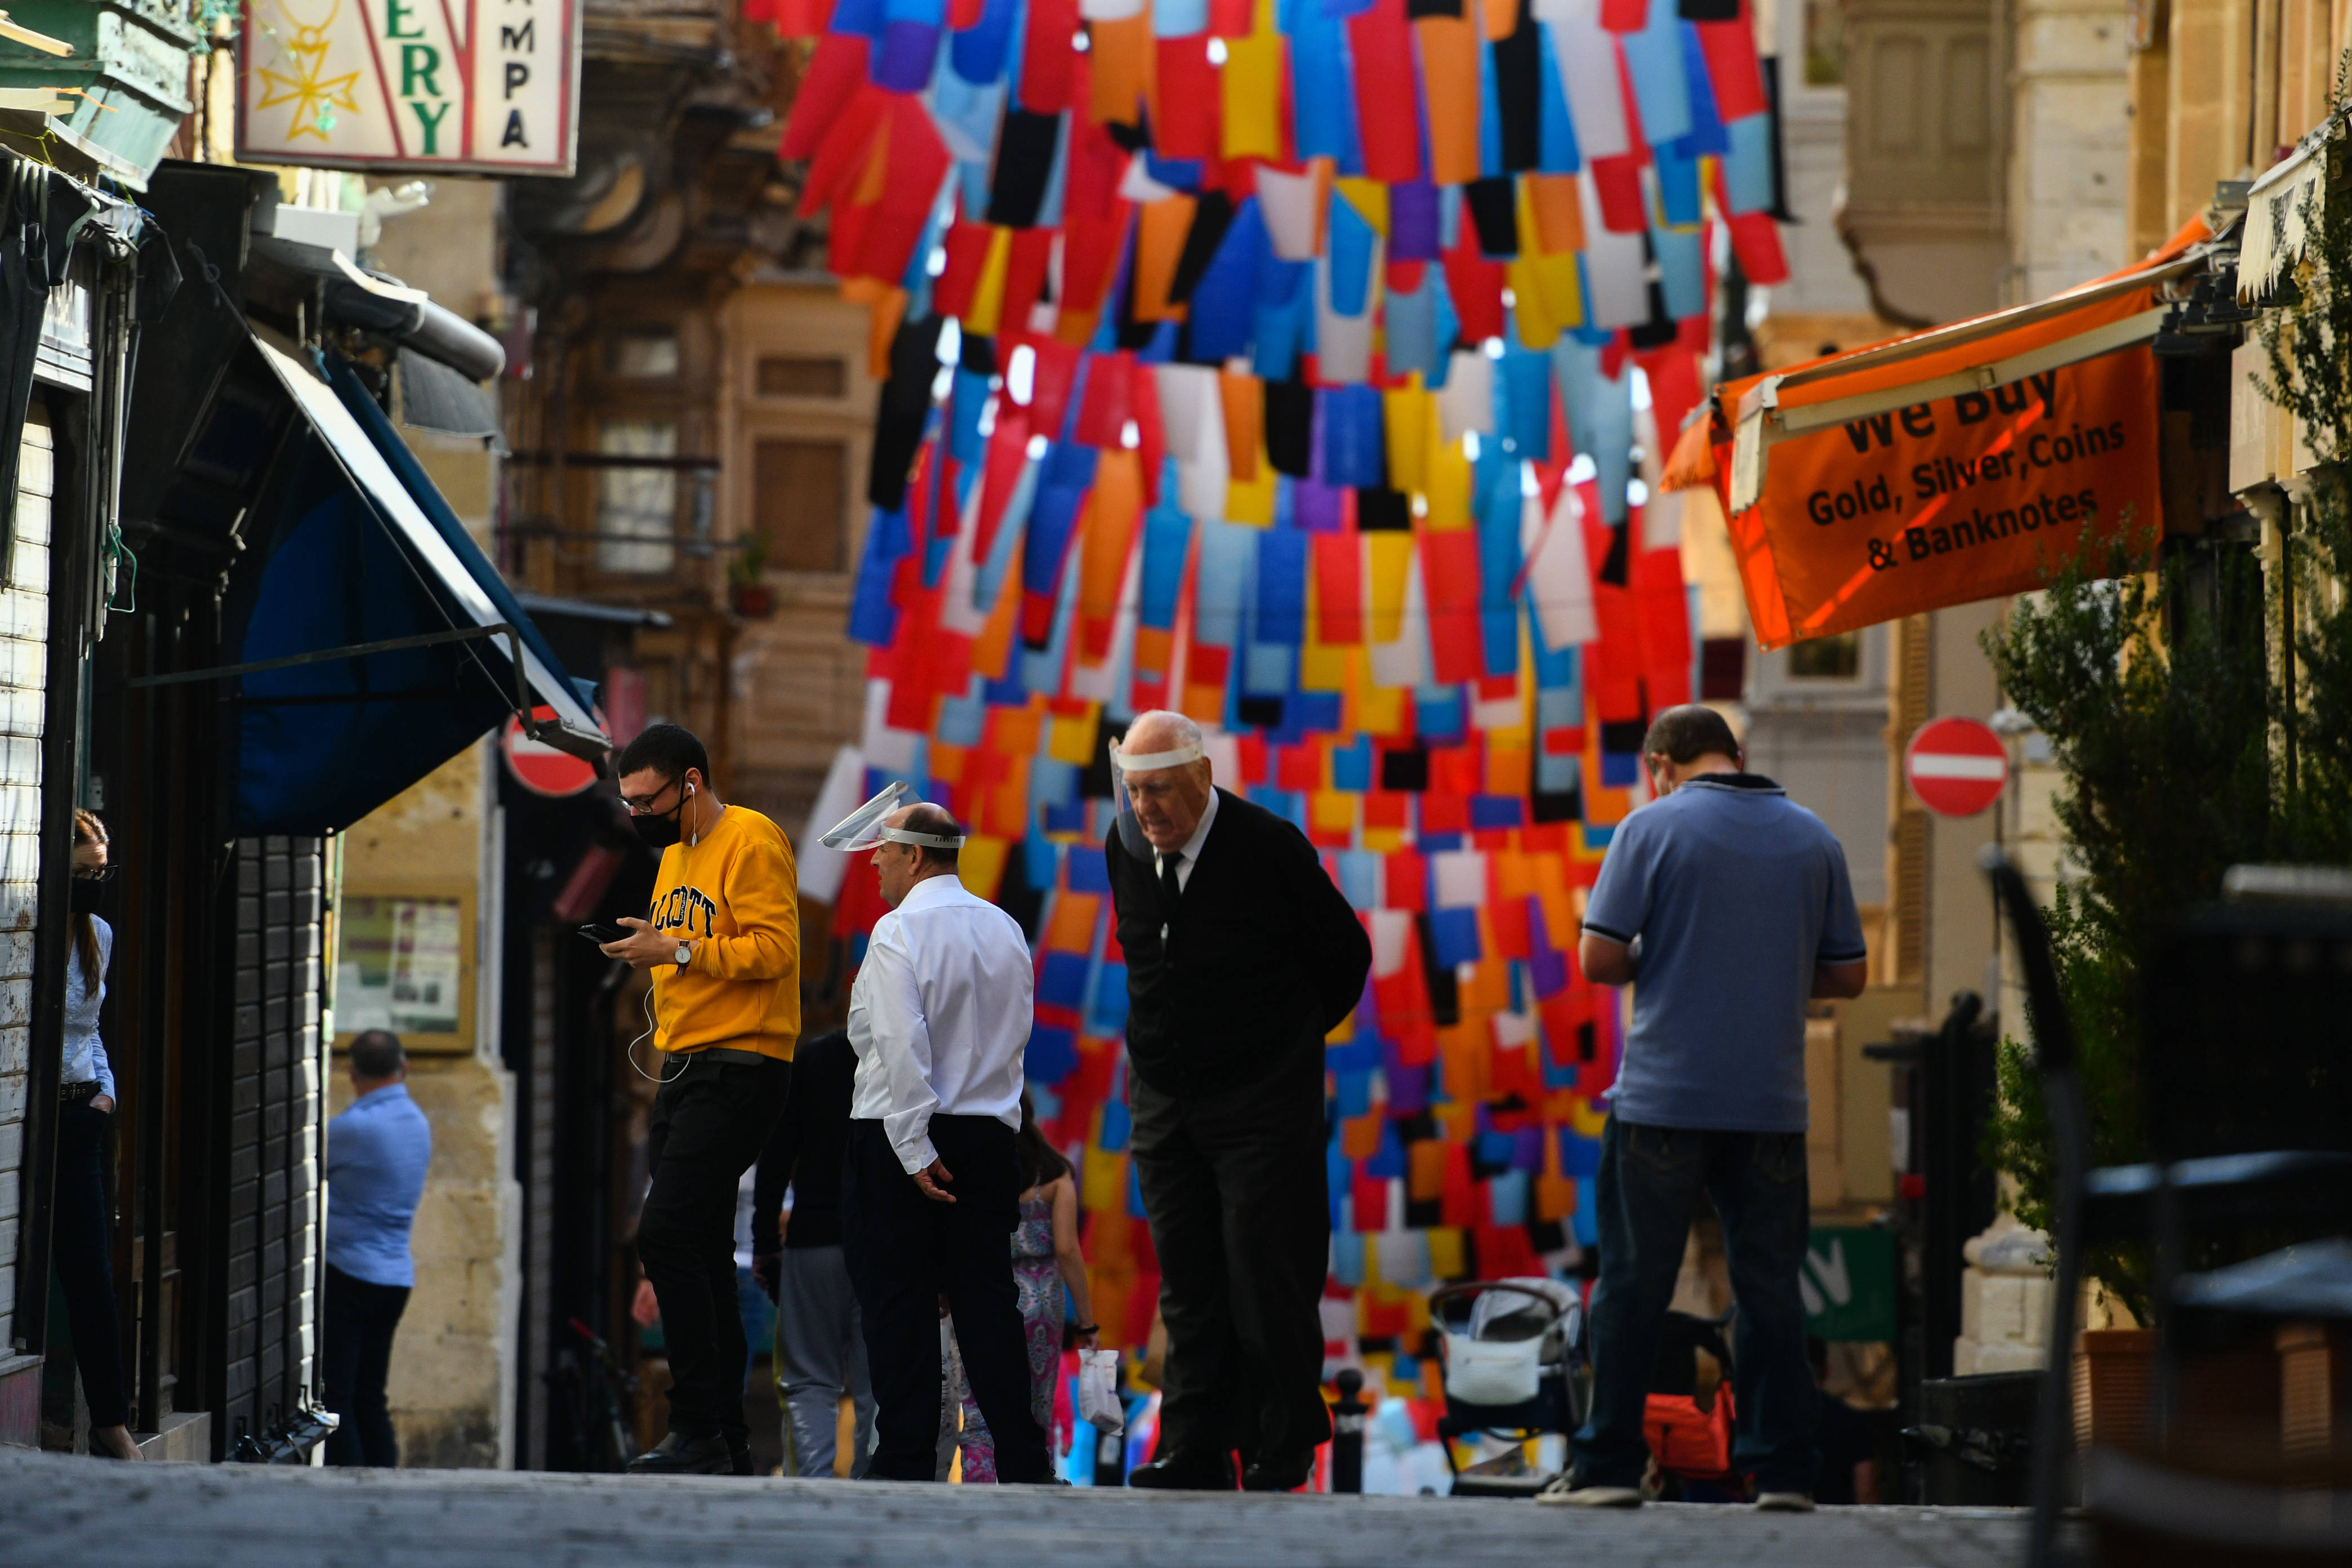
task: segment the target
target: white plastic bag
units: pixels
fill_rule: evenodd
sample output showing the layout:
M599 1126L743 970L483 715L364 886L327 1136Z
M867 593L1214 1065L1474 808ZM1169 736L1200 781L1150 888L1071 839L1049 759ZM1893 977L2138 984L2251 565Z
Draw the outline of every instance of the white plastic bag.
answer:
M1123 1433L1125 1422L1124 1405L1118 1389L1118 1352L1109 1350L1080 1352L1079 1392L1079 1415L1100 1434L1116 1435Z
M1444 1386L1450 1396L1468 1404L1493 1406L1515 1405L1535 1397L1539 1389L1541 1341L1538 1337L1517 1341L1477 1340L1450 1331L1444 1334Z

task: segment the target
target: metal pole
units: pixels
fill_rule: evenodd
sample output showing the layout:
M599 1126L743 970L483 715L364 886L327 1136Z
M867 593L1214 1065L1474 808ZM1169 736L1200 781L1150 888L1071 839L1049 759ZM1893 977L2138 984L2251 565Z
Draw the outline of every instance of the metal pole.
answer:
M1363 1381L1360 1371L1346 1367L1336 1377L1339 1397L1332 1406L1333 1428L1330 1471L1332 1493L1360 1494L1362 1489L1366 1416L1370 1407L1360 1397Z
M2075 1306L2084 1273L2081 1229L2084 1186L2091 1158L2088 1128L2072 1027L2057 984L2046 929L2015 866L1996 849L1979 859L2009 909L2030 1007L2037 1057L2042 1078L2058 1183L2052 1218L2057 1261L2050 1308L2049 1360L2037 1408L2032 1452L2032 1503L2027 1553L2028 1568L2051 1568L2057 1562L2056 1537L2073 1459L2072 1362Z
M1096 1440L1096 1461L1094 1485L1097 1487L1125 1487L1127 1436L1123 1427L1119 1433L1098 1432ZM1121 1363L1118 1380L1123 1385L1125 1378L1124 1363Z
M152 772L144 787L147 825L142 837L139 879L143 897L137 1079L139 1222L143 1237L139 1302L139 1430L158 1432L162 1417L162 1340L166 1329L162 1296L165 1226L163 1193L166 999L173 887L180 868L162 847L172 841L173 790L156 787L157 775ZM152 690L142 702L146 743L141 759L143 768L157 770L163 756L183 756L180 746L158 747L160 737L177 729L162 713L166 695ZM151 615L143 639L149 671L157 664L160 626Z

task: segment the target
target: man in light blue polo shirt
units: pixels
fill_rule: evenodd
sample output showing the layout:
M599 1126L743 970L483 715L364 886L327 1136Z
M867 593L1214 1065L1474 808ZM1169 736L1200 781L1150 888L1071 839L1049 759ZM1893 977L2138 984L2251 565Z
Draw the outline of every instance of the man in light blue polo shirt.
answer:
M1807 1356L1799 1272L1809 1237L1804 1039L1808 999L1859 996L1866 983L1866 952L1841 846L1822 823L1769 779L1744 773L1738 742L1719 713L1694 704L1659 713L1644 740L1645 761L1658 797L1617 827L1586 909L1578 957L1587 977L1597 984L1634 986L1633 1010L1596 1178L1600 1274L1590 1309L1595 1378L1591 1415L1573 1441L1573 1463L1538 1500L1574 1506L1637 1507L1649 1451L1643 1426L1649 1378L1699 1193L1706 1192L1721 1221L1738 1315L1734 1347L1735 1468L1751 1476L1759 1509L1810 1510L1818 1458L1813 1438L1817 1395Z
M328 1464L395 1468L399 1451L388 1412L386 1384L394 1337L415 1278L409 1250L411 1227L424 1188L433 1144L429 1124L405 1088L406 1066L401 1041L391 1032L375 1028L356 1036L350 1051L350 1075L355 1097L349 1108L328 1123L326 1162L329 1194L321 1363L327 1405L341 1417L328 1443Z

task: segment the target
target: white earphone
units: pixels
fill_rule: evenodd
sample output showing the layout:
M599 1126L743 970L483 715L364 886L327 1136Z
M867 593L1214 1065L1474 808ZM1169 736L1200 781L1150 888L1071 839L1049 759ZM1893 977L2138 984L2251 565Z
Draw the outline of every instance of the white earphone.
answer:
M643 996L643 1006L646 1021L646 1028L631 1041L626 1053L629 1063L640 1077L657 1085L665 1084L669 1080L665 1077L648 1073L639 1065L635 1053L637 1047L650 1037L656 1031L656 1026L654 1015L652 988L649 984Z

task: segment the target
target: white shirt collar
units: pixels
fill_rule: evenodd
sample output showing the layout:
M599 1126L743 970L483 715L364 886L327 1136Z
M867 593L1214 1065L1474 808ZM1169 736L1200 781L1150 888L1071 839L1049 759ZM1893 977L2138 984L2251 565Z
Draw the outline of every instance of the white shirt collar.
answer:
M1180 851L1187 865L1197 865L1201 851L1214 822L1218 808L1219 797L1213 786L1195 830Z
M959 876L951 872L924 879L914 885L900 901L898 910L903 911L950 899L954 894L963 890Z

